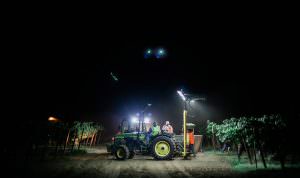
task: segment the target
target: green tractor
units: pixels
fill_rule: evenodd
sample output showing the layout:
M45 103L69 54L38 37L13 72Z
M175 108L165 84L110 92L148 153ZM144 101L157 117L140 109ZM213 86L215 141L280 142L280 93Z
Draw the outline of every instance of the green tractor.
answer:
M124 160L133 158L135 154L149 155L153 156L156 160L171 160L174 156L181 155L183 149L183 145L181 141L177 141L175 135L166 133L161 133L155 136L150 136L147 142L147 134L146 127L144 121L139 121L138 128L131 127L132 123L127 120L123 120L120 126L120 133L114 136L112 140L112 143L107 145L107 150L119 160Z

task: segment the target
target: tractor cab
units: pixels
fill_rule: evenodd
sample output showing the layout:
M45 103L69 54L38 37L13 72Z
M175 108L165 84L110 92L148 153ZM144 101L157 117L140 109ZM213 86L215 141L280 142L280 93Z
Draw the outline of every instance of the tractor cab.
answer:
M134 132L132 127L129 121L125 119L123 121L122 119L121 125L120 123L118 130L121 132L119 133L124 133L122 134L127 133Z

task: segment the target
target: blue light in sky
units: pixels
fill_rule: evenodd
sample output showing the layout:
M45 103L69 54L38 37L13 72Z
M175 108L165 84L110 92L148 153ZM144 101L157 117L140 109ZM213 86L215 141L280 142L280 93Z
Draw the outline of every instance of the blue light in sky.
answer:
M144 54L144 58L150 58L152 55L152 50L150 49L146 49L148 50L145 50Z
M160 48L156 50L156 55L155 53L156 58L162 58L166 56L166 52L165 49L161 48Z

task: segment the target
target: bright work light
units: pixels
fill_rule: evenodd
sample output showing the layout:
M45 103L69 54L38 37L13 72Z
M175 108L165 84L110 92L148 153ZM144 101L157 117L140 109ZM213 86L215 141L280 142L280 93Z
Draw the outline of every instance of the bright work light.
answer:
M132 117L131 120L132 123L139 123L139 119L136 117Z
M145 117L144 122L148 124L149 122L150 124L151 120L149 117Z
M186 98L182 92L183 91L179 91L179 89L177 92L184 101L186 101Z

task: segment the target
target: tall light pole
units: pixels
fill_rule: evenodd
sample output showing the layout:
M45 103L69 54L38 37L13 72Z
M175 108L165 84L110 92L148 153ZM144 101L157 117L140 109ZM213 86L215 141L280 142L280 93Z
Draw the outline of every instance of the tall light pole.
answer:
M184 95L182 90L178 90L177 92L183 101L184 103L183 118L183 157L186 157L186 140L187 142L186 137L187 137L186 132L186 124L187 108L187 100L185 96Z
M186 155L186 148L187 138L186 127L187 113L187 109L188 111L187 104L188 106L189 102L193 102L197 100L205 100L205 98L193 97L189 96L191 95L184 94L182 90L178 90L177 92L183 101L184 102L183 119L183 138L184 136L183 140L184 144L183 149L183 156L185 159Z

